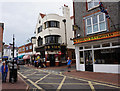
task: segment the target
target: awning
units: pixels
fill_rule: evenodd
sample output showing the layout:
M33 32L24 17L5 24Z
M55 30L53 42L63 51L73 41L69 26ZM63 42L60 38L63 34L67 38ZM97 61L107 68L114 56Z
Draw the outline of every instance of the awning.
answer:
M24 60L29 59L30 59L30 55L25 55L23 58Z
M24 55L21 55L17 57L20 59L22 59Z

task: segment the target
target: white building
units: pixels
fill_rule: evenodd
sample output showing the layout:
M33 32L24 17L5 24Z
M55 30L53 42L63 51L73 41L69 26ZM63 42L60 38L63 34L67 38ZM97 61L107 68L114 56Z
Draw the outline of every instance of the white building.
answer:
M63 10L63 16L61 16L57 14L47 14L47 15L39 13L41 14L39 15L36 27L36 32L35 30L36 36L33 38L36 38L36 40L33 45L33 53L36 54L36 53L41 55L41 58L46 58L46 61L50 61L50 65L53 66L55 65L55 61L64 62L66 57L66 56L70 56L73 59L75 59L74 53L75 54L74 50L73 41L69 40L74 37L74 32L72 30L73 21L73 17L74 16L70 17L70 10L68 6L64 5ZM67 45L67 51L65 51L66 47Z

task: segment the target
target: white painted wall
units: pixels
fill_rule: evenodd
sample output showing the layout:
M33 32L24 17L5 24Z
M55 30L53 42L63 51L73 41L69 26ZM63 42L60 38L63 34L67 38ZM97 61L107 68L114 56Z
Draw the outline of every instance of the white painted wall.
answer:
M99 72L112 73L120 73L120 65L112 64L94 64L94 72Z
M36 26L36 37L35 35L36 39L36 45L32 47L38 47L38 43L37 40L39 36L42 38L43 38L43 44L45 44L45 40L44 36L49 35L60 35L61 36L59 40L60 45L61 44L64 43L65 45L65 28L64 24L63 19L66 19L66 25L67 39L67 46L68 44L67 48L75 49L74 44L73 46L73 41L69 39L74 37L74 32L72 31L73 19L70 19L70 11L69 7L65 7L64 5L63 9L63 13L64 11L63 16L59 16L58 14L48 14L42 18L39 14L38 19ZM47 21L51 21L52 20L59 21L60 23L60 28L48 28L44 29L44 23ZM38 33L38 26L39 28L42 24L43 27L42 32ZM38 22L41 21L41 23ZM32 52L35 53L35 51Z

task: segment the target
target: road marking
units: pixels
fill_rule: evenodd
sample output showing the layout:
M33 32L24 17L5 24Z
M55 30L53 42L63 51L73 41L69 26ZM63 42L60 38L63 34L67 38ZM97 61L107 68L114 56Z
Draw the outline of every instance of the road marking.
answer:
M46 91L40 87L35 83L29 79L27 79L28 81L40 90L42 91Z
M50 73L46 75L40 79L35 82L36 84L40 81L47 77L47 76L51 74L52 73Z
M19 72L18 72L23 78L27 78L27 77L23 75Z
M64 85L90 85L87 83L64 83ZM61 83L39 83L37 84L41 84L52 85L52 84L57 85Z
M66 76L64 76L64 77L57 89L57 91L61 91L60 90L66 78Z
M90 86L92 91L95 91L95 89L91 82L92 81L88 81L88 82Z
M120 88L120 87L111 85L101 83L93 82L92 81L93 84L100 85L108 86L109 87Z
M56 77L48 77L45 79L63 79L63 77L58 77L60 78Z
M32 73L25 76L29 76L35 74L37 72L34 72Z

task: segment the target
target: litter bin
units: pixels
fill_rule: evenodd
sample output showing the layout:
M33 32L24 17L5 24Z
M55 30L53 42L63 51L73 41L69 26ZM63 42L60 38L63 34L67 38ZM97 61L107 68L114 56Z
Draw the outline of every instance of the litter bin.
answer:
M9 82L13 83L16 82L17 82L17 64L14 64L14 69L12 68L13 64L11 62L9 65L10 69L9 67Z

